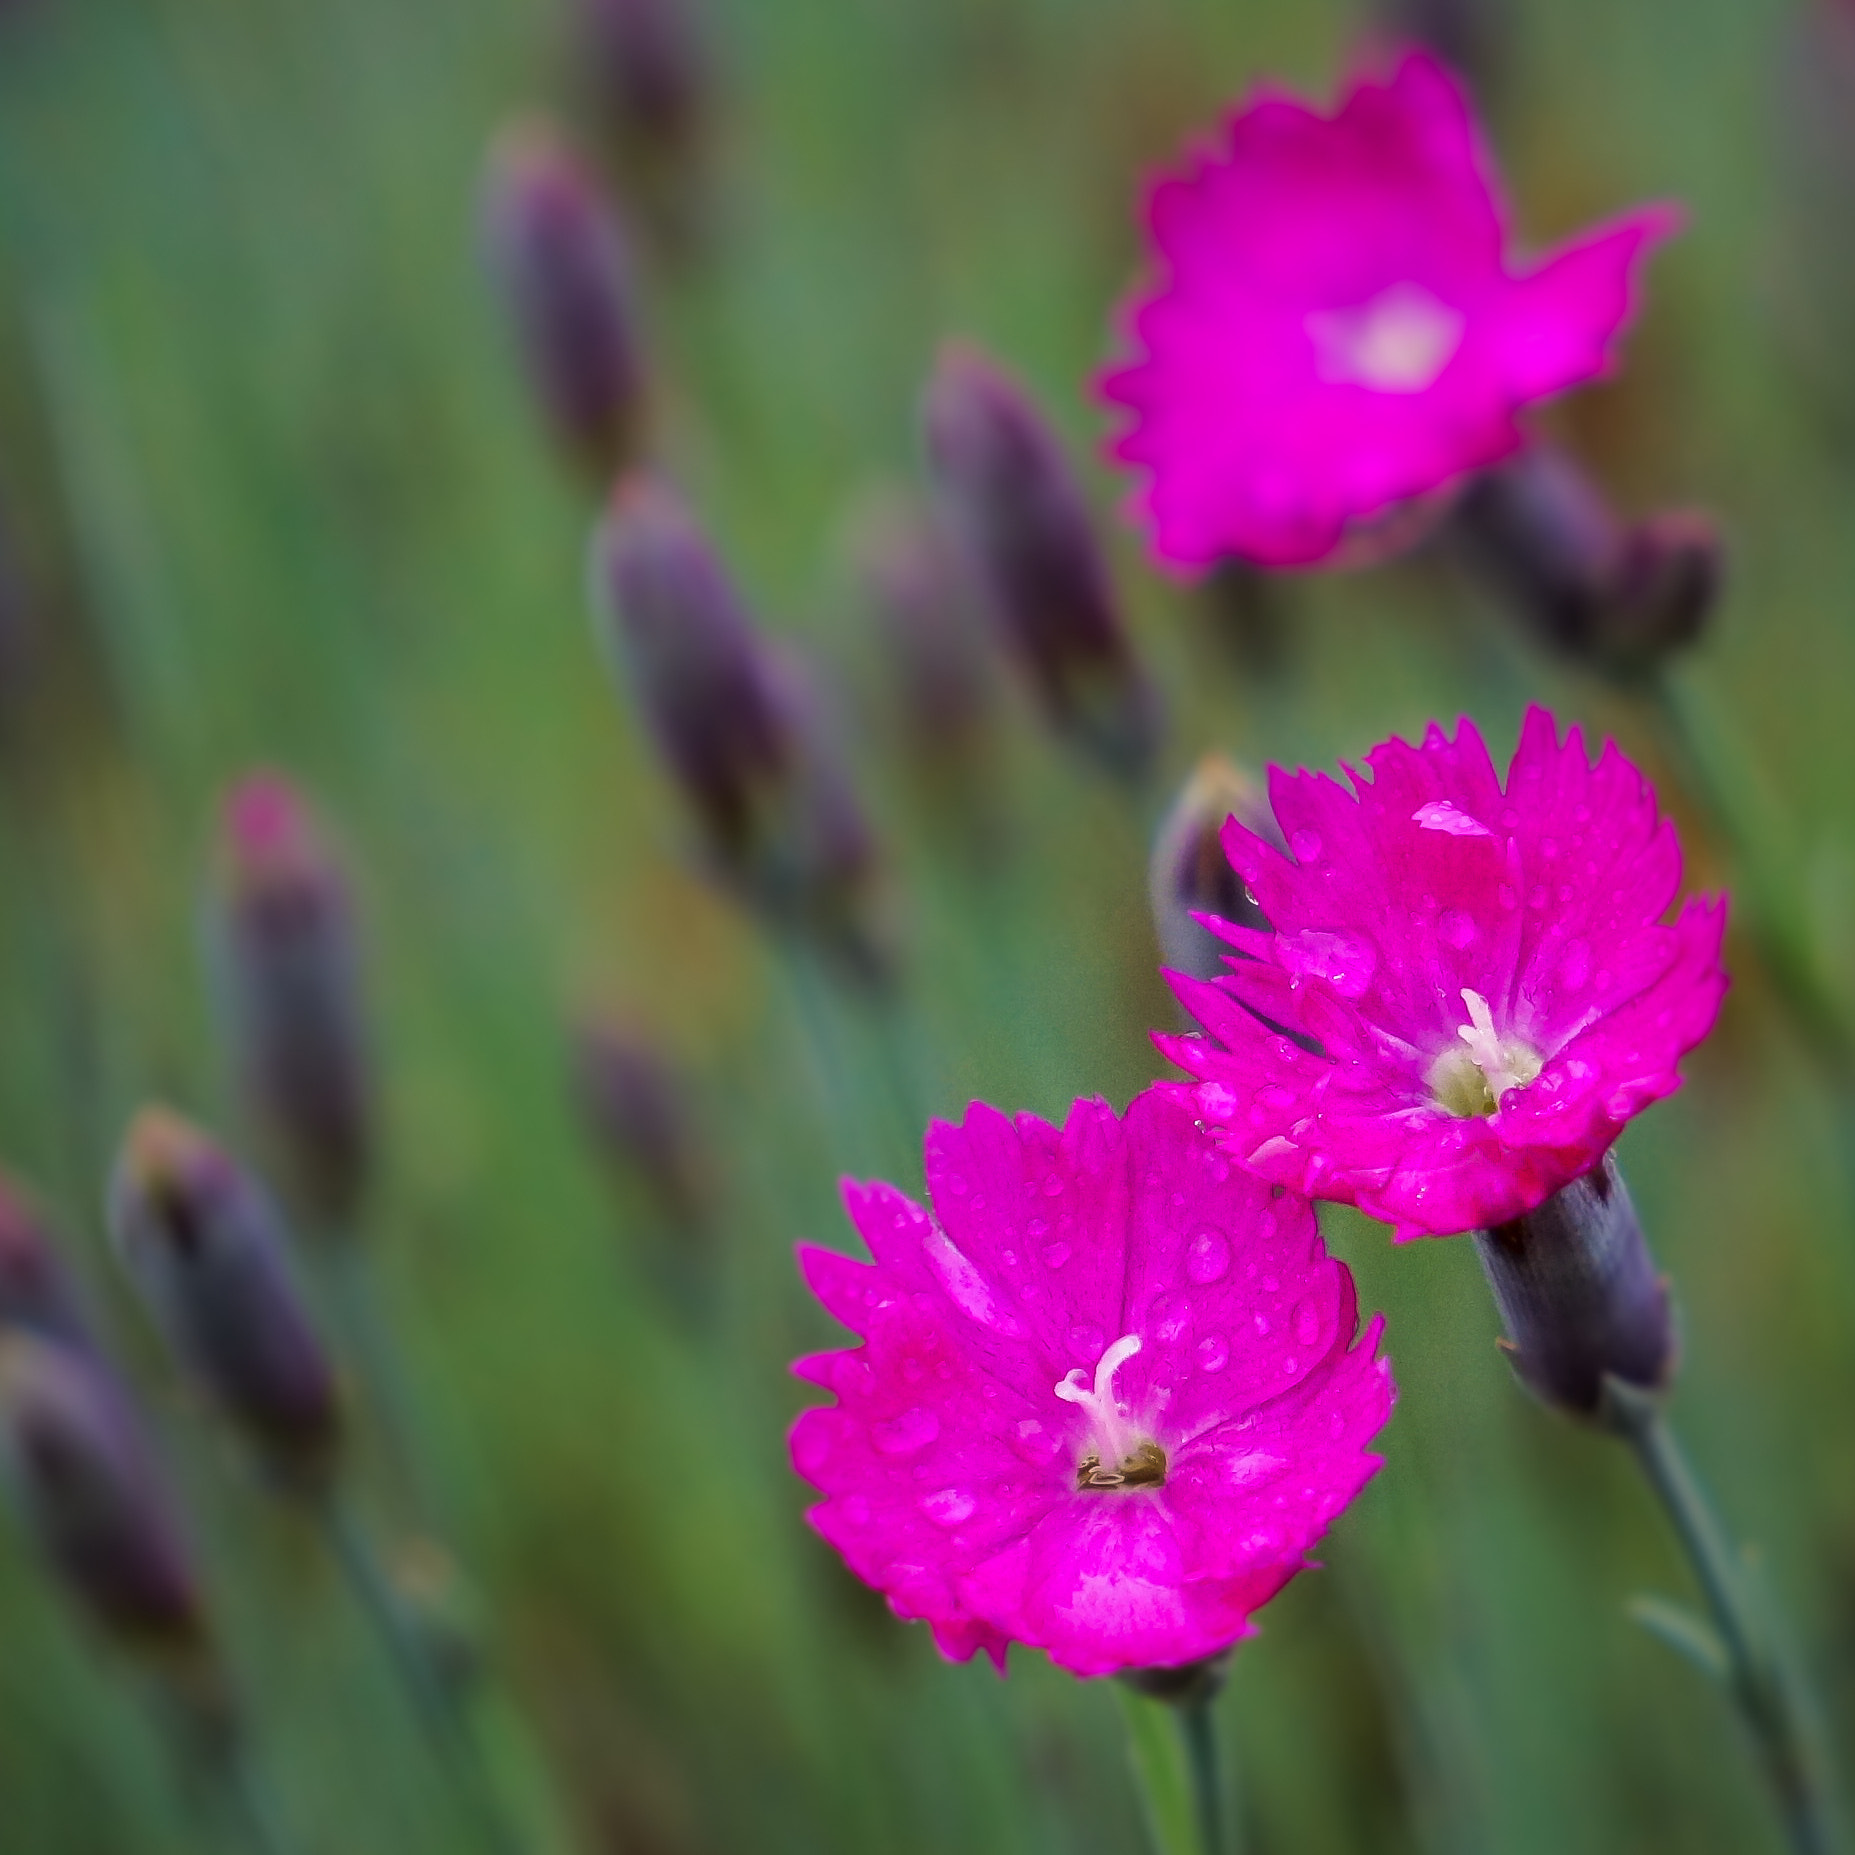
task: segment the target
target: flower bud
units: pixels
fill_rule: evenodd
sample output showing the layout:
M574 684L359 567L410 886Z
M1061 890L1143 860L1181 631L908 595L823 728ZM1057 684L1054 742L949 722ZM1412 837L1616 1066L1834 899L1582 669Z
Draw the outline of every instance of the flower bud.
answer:
M293 1277L282 1219L259 1182L197 1128L163 1108L144 1110L131 1125L113 1178L109 1204L111 1230L121 1263L178 1362L249 1436L270 1465L292 1477L313 1477L326 1466L338 1438L339 1414L334 1374Z
M1715 525L1702 515L1672 510L1627 526L1569 454L1557 446L1536 442L1514 459L1483 474L1464 495L1454 525L1470 559L1511 600L1544 641L1565 654L1624 679L1650 670L1668 653L1696 639L1717 596L1722 563Z
M240 1084L278 1174L304 1213L322 1227L346 1231L357 1214L369 1175L374 1141L373 1080L361 991L359 950L349 889L333 850L300 795L280 776L262 772L243 781L226 799L210 939L216 980Z
M601 481L634 460L644 434L647 384L629 256L616 216L600 193L596 179L549 124L528 120L505 131L492 148L485 183L486 240L492 272L507 305L532 389L561 446Z
M1677 1346L1668 1287L1656 1267L1613 1153L1607 1153L1601 1164L1518 1219L1477 1233L1477 1249L1507 1333L1510 1359L1517 1376L1544 1402L1583 1420L1606 1422L1605 1380L1613 1377L1643 1392L1660 1391L1673 1375Z
M640 1032L613 1023L597 1022L582 1027L575 1040L574 1079L583 1121L599 1154L619 1168L641 1179L673 1220L687 1225L699 1222L710 1198L709 1162L698 1137L691 1108L681 1082L661 1050Z
M650 734L699 821L715 874L768 917L812 932L861 974L877 978L885 960L869 915L877 871L876 843L814 692L794 661L774 652L759 635L723 564L679 497L653 477L637 475L620 482L593 544L593 592L611 654L625 672Z
M96 1358L31 1333L0 1333L0 1461L24 1523L60 1577L107 1631L137 1648L197 1646L204 1636L204 1617L193 1562L161 1473L120 1388Z
M620 482L593 540L592 592L611 654L623 668L657 750L683 789L711 844L724 863L745 861L768 813L778 810L797 763L796 744L774 666L723 563L679 496L654 477L638 473Z
M0 1333L23 1330L78 1351L89 1351L93 1347L72 1281L38 1212L12 1181L0 1174Z
M1130 778L1144 772L1158 743L1159 717L1156 693L1134 657L1117 607L1106 562L1077 477L1049 427L1022 388L987 357L969 346L944 349L923 400L923 422L929 466L951 532L962 549L1001 638L1028 677L1051 721L1113 770Z
M1169 968L1203 980L1222 976L1228 945L1192 917L1207 912L1242 926L1267 931L1269 924L1224 852L1220 836L1227 819L1234 816L1249 829L1279 843L1280 833L1264 790L1221 754L1207 754L1185 784L1162 823L1149 864L1149 896L1163 961Z
M576 0L573 37L593 104L621 152L661 160L685 156L700 138L712 105L713 79L709 47L693 0Z
M891 664L902 719L915 749L926 758L956 757L981 728L988 704L986 665L973 607L972 589L950 543L931 510L905 497L890 497L864 511L853 545L857 578Z

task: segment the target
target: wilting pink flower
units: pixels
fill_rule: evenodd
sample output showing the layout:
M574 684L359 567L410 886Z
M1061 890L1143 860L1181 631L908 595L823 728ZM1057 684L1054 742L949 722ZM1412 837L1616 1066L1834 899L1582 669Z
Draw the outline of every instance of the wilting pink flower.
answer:
M1271 799L1293 859L1232 820L1224 847L1274 931L1216 924L1240 955L1214 983L1170 974L1175 991L1211 1038L1158 1036L1160 1046L1200 1082L1189 1096L1228 1151L1259 1176L1392 1222L1399 1238L1459 1233L1516 1218L1595 1166L1634 1113L1680 1086L1676 1063L1710 1031L1728 982L1720 960L1726 903L1691 898L1672 925L1661 925L1680 885L1680 847L1645 778L1609 741L1594 768L1575 726L1561 744L1552 715L1531 708L1503 789L1474 723L1462 719L1453 742L1434 724L1419 748L1395 738L1369 753L1370 781L1348 767L1351 792L1324 774L1271 772Z
M1127 322L1139 356L1104 378L1103 392L1133 414L1115 453L1145 476L1139 502L1161 562L1194 575L1231 554L1278 566L1308 565L1332 555L1353 528L1510 454L1521 445L1520 407L1603 374L1632 306L1632 273L1639 254L1676 224L1669 208L1640 209L1528 266L1509 261L1507 215L1466 98L1446 69L1426 54L1410 54L1386 78L1358 82L1330 119L1280 91L1264 90L1228 121L1222 147L1202 152L1153 188L1147 214L1162 273L1132 304Z
M1147 1091L1121 1120L1100 1100L1076 1102L1063 1130L974 1104L962 1125L933 1125L925 1149L932 1215L887 1184L845 1185L846 1206L876 1261L872 1265L803 1245L800 1266L822 1304L866 1343L800 1360L794 1370L837 1394L837 1406L805 1411L791 1433L794 1467L826 1493L811 1521L903 1619L927 1619L944 1654L962 1661L984 1648L1002 1668L1010 1641L1038 1647L1078 1675L1192 1663L1254 1631L1249 1617L1305 1565L1310 1547L1380 1465L1365 1447L1386 1420L1395 1394L1376 1319L1360 1339L1351 1275L1324 1252L1309 1203L1244 1176L1196 1127L1188 1105L1169 1091Z

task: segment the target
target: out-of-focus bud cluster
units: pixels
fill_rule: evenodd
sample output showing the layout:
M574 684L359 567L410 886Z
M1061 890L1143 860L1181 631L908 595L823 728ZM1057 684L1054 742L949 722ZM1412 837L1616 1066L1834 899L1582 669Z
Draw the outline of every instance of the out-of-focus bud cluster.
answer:
M155 1459L122 1390L94 1354L9 1325L0 1325L0 1459L20 1518L71 1593L106 1631L134 1649L197 1649L205 1639L204 1611L190 1551Z
M1570 454L1542 441L1479 478L1462 497L1453 530L1470 562L1502 591L1545 642L1568 656L1623 680L1649 673L1670 653L1698 638L1718 597L1723 569L1722 545L1714 522L1696 511L1665 511L1631 524L1622 520Z
M165 1108L141 1113L131 1125L113 1178L109 1203L111 1232L125 1271L182 1369L248 1436L269 1468L290 1479L315 1481L329 1468L341 1428L335 1376L292 1275L284 1224L261 1184L200 1130Z
M609 656L633 695L657 750L686 795L715 874L771 920L803 929L853 967L875 976L883 961L872 915L878 871L875 841L812 688L793 661L776 653L759 633L728 571L681 497L655 476L639 474L621 481L595 534L592 556L593 597Z
M621 157L635 164L657 165L689 158L706 133L715 84L710 46L693 0L574 0L572 44L580 77L590 105Z
M971 588L950 540L930 508L903 495L889 495L864 507L853 540L853 564L859 588L892 667L899 714L914 754L930 763L956 760L970 750L990 707L989 676Z
M684 1228L703 1223L713 1199L712 1163L699 1136L692 1107L681 1080L660 1048L639 1029L599 1020L582 1026L575 1037L573 1076L581 1116L596 1152L617 1172L641 1181L667 1217Z
M493 275L505 300L530 385L563 449L602 481L637 458L646 432L648 383L629 257L623 232L595 177L556 130L542 120L527 120L507 128L492 149L485 184L485 235Z
M1022 387L989 358L970 346L950 345L942 354L924 395L923 422L928 463L941 506L1001 638L1054 724L1122 778L1137 778L1147 770L1159 740L1158 694L1143 672L1126 635L1103 552L1079 482L1057 439Z
M1193 917L1207 912L1242 926L1267 931L1269 924L1223 851L1221 835L1226 820L1234 816L1249 829L1279 843L1280 833L1262 786L1222 755L1206 754L1177 797L1157 835L1149 867L1149 896L1162 957L1168 967L1204 980L1222 975L1228 946Z
M319 1229L350 1231L368 1181L374 1141L373 1082L360 980L360 961L350 889L331 845L300 794L275 773L245 779L228 797L223 810L218 875L209 925L210 950L238 1079L268 1152L287 1191Z
M1606 1423L1606 1379L1615 1379L1638 1392L1657 1393L1672 1377L1676 1360L1676 1333L1667 1284L1657 1269L1614 1156L1607 1154L1600 1165L1519 1219L1477 1234L1478 1250L1508 1336L1510 1359L1516 1374L1543 1402L1584 1420Z

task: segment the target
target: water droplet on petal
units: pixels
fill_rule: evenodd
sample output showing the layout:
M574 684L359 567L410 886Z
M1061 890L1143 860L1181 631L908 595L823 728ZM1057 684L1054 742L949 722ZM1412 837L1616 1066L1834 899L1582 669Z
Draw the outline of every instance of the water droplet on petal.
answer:
M1071 1328L1067 1336L1073 1355L1086 1359L1091 1365L1099 1358L1104 1346L1104 1338L1100 1328L1087 1324L1078 1324Z
M1154 1335L1160 1342L1173 1343L1182 1336L1190 1324L1191 1308L1188 1299L1183 1294L1162 1294L1153 1301L1150 1312Z
M1214 1374L1223 1370L1228 1361L1229 1353L1228 1344L1221 1335L1211 1334L1199 1341L1196 1353L1198 1368L1204 1374Z
M1292 934L1276 935L1276 956L1282 968L1294 976L1311 976L1324 980L1344 998L1360 998L1369 987L1378 965L1378 947L1364 934L1303 928Z
M1581 937L1568 941L1561 958L1558 977L1561 984L1572 991L1582 989L1591 975L1592 951L1589 941Z
M1478 937L1478 926L1470 914L1460 908L1450 908L1443 911L1438 921L1438 934L1446 944L1459 951L1466 950Z
M872 1435L877 1450L884 1455L899 1457L912 1454L932 1443L939 1436L940 1424L934 1412L918 1407L907 1411L892 1420L873 1426Z
M1297 861L1302 864L1306 864L1318 858L1322 848L1322 839L1316 831L1305 827L1294 832L1290 840L1290 847Z
M1069 1244L1059 1241L1050 1244L1043 1249L1042 1255L1045 1265L1052 1270L1058 1270L1068 1261L1072 1253Z
M1023 1419L1017 1425L1012 1438L1013 1447L1024 1460L1034 1466L1044 1466L1054 1459L1059 1449L1059 1439L1036 1419Z
M1189 1278L1196 1285L1208 1285L1221 1279L1227 1272L1230 1260L1230 1246L1224 1235L1215 1229L1207 1227L1196 1233L1189 1242L1185 1267Z
M1305 1347L1312 1347L1319 1339L1323 1325L1320 1310L1311 1299L1300 1303L1296 1310L1293 1325L1294 1336L1299 1344Z
M977 1506L972 1494L962 1489L947 1488L925 1497L919 1503L920 1509L934 1523L945 1528L956 1528L970 1518Z
M1271 1322L1268 1316L1258 1311L1253 1317L1253 1323L1255 1330L1259 1336L1267 1336L1271 1330Z
M950 1298L960 1310L977 1323L1011 1337L1023 1334L1023 1326L1006 1308L978 1270L941 1230L933 1229L924 1240L923 1247L929 1261Z

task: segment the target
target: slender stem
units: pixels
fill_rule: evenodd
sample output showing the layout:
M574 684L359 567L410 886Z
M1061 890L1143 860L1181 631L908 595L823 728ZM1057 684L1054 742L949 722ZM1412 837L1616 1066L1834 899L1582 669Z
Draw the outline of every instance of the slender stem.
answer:
M1161 1698L1130 1683L1118 1684L1129 1731L1130 1756L1142 1794L1149 1830L1157 1855L1230 1855L1214 1718L1216 1682L1208 1682L1195 1691L1173 1698Z
M1185 1748L1190 1772L1199 1844L1205 1855L1224 1855L1227 1846L1214 1714L1215 1694L1207 1693L1176 1708L1178 1729Z
M1746 1559L1735 1551L1668 1422L1659 1400L1612 1379L1608 1383L1613 1421L1666 1510L1706 1600L1727 1659L1728 1688L1753 1738L1795 1855L1832 1855L1841 1845L1828 1779L1822 1767L1802 1681L1752 1584Z
M509 1820L459 1693L443 1676L361 1526L344 1500L333 1492L320 1501L317 1512L332 1556L337 1560L359 1606L381 1642L450 1777L464 1809L478 1827L484 1844L501 1855L519 1855L525 1844Z
M330 1313L342 1345L358 1373L377 1424L387 1473L398 1481L415 1526L433 1527L434 1505L426 1474L426 1457L420 1443L416 1409L401 1354L381 1312L366 1245L359 1232L337 1229L325 1232L317 1248Z
M263 1774L257 1769L247 1749L241 1744L229 1749L218 1774L230 1817L237 1823L243 1840L254 1855L290 1855L292 1845Z

